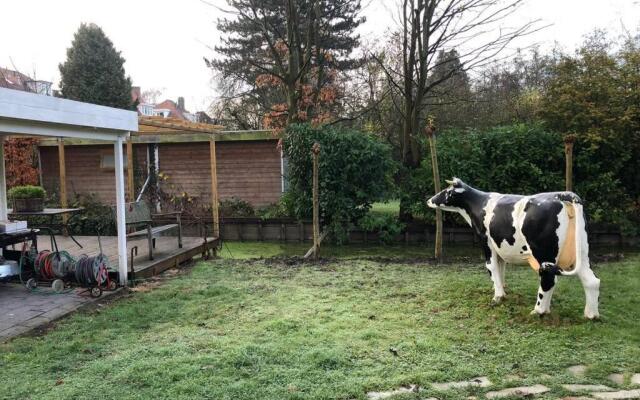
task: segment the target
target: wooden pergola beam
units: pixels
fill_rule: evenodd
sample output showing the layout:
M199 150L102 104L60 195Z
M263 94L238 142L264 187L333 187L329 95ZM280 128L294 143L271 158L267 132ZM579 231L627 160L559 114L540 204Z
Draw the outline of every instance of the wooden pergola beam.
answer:
M199 123L172 118L140 116L138 120L139 126L139 131L143 132L146 130L154 130L145 127L151 127L169 129L185 130L185 131L209 133L216 133L221 130L223 126L209 124Z

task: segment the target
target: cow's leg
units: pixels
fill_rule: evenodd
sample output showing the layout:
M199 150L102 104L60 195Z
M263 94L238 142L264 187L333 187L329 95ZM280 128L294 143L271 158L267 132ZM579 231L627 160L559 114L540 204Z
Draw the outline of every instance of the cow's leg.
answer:
M493 282L494 289L494 293L493 302L500 303L504 299L505 295L504 286L503 287L504 280L502 271L504 267L500 266L505 263L501 260L495 252L491 252L491 256L486 262L486 267L490 275Z
M506 285L505 281L506 269L506 262L502 260L499 260L498 265L499 265L501 281L504 293L505 292L506 294Z
M550 313L551 300L556 282L556 278L559 273L559 269L555 264L548 262L542 262L539 269L540 281L540 285L537 293L536 304L531 314L535 314L542 315Z
M598 307L600 280L595 275L588 264L579 269L578 275L585 291L586 303L584 312L584 316L589 319L595 319L599 318L599 311Z

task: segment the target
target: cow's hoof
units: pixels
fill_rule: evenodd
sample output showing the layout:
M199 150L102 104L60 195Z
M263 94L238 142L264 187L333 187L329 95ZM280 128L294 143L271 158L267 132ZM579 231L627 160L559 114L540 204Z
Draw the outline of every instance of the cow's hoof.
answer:
M598 314L589 314L585 313L584 317L588 320L593 321L599 321L600 319L600 315Z
M539 311L535 309L530 312L530 315L536 315L540 317L541 318L543 318L545 315L550 314L550 311Z
M494 296L493 300L492 298L492 302L494 305L498 305L500 304L504 301L505 297L506 296Z

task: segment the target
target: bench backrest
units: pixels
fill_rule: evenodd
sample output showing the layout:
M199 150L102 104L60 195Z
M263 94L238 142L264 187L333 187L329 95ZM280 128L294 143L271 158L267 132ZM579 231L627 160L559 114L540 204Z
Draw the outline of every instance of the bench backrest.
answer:
M134 224L147 223L152 221L150 209L146 202L141 201L135 202L127 203L125 207L125 218L126 224Z

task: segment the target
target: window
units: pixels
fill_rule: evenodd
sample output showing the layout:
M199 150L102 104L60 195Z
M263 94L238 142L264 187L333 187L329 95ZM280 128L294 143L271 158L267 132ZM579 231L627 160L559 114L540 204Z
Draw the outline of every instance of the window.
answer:
M115 171L115 162L114 153L102 152L100 158L100 169L104 171ZM128 160L125 154L123 161L124 169L127 169Z

